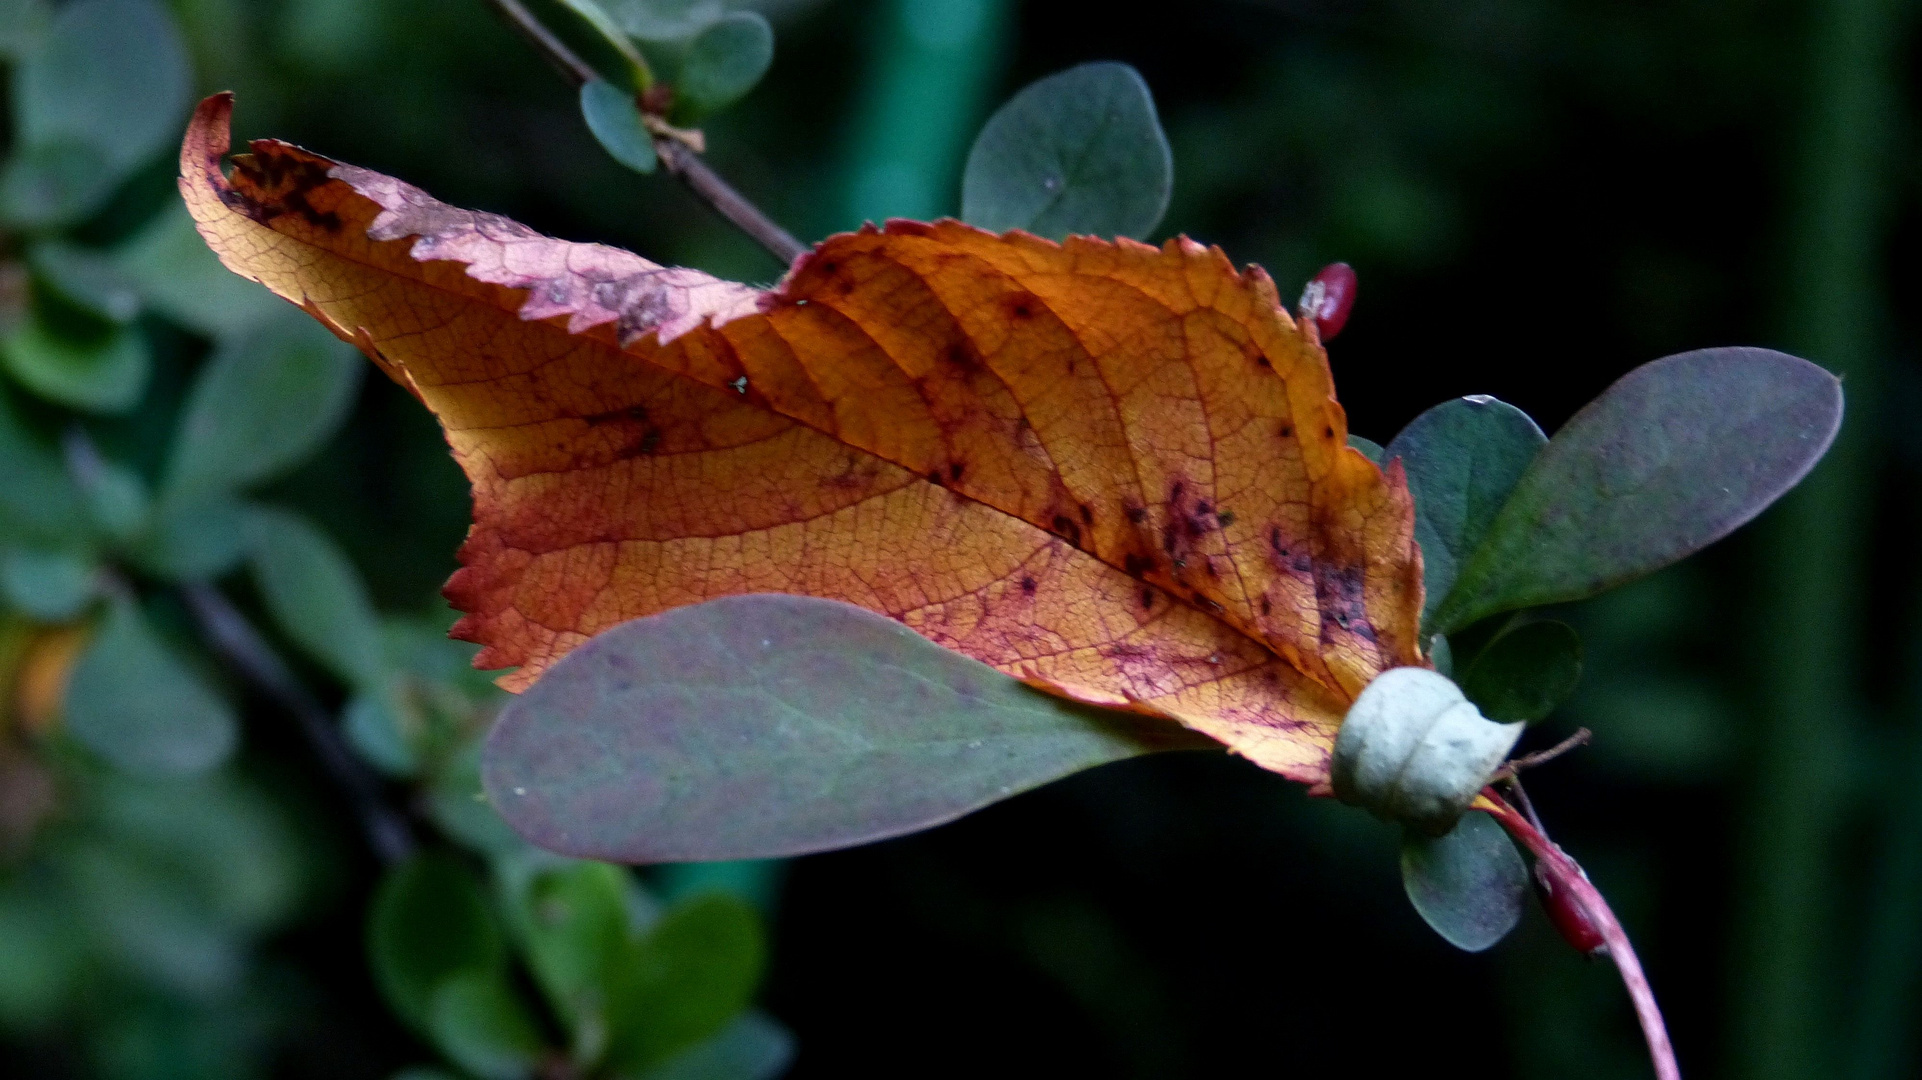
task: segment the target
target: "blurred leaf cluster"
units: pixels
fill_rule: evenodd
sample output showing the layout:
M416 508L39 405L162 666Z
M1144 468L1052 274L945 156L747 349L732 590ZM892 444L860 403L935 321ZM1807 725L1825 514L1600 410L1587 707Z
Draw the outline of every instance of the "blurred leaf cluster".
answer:
M444 633L449 616L423 580L397 614L382 614L368 579L330 531L296 505L304 486L292 479L338 446L368 365L353 349L217 263L171 189L172 158L195 89L191 44L173 10L156 0L18 1L0 7L11 133L0 178L0 789L0 1040L39 1047L54 1073L131 1079L265 1076L318 988L274 943L343 898L356 922L367 907L370 969L385 1001L450 1075L496 1080L567 1062L572 1074L743 1080L778 1072L792 1053L786 1031L750 1009L764 960L760 911L736 894L764 891L765 872L750 870L718 892L693 878L652 893L626 869L541 856L515 838L479 793L478 742L503 696ZM296 694L337 706L339 736L425 840L420 852L388 871L371 901L347 884L359 871L328 779L289 721L286 702L224 650L194 602L208 590L261 626ZM301 41L322 8L341 18L373 8L348 1L289 8L289 34Z

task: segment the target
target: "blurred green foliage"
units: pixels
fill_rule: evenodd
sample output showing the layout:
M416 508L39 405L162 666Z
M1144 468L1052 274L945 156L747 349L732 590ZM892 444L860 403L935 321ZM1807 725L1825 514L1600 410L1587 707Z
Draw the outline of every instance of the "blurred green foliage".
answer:
M275 1072L320 985L270 943L330 907L368 918L366 985L414 1035L376 1033L377 1057L440 1061L447 1075L506 1080L564 1066L570 1075L738 1080L772 1075L792 1056L788 1035L750 1007L765 963L761 910L722 887L660 900L626 869L543 856L516 839L480 795L477 744L502 696L445 634L446 610L430 598L458 533L426 528L427 568L395 566L387 521L352 554L306 509L339 510L327 486L357 477L337 460L363 391L365 361L306 317L220 267L171 193L170 159L192 97L192 56L229 55L208 27L243 10L139 0L79 0L59 5L16 3L4 11L11 133L0 188L0 352L9 381L0 397L0 917L0 1035L49 1074L122 1078L249 1077ZM337 823L341 769L362 772L343 789L409 806L420 851L383 872L377 889ZM336 37L380 23L378 4L288 5L283 40L291 53L322 69L354 52ZM706 109L740 95L765 71L770 44L749 30L744 67L696 39L687 63L707 65ZM206 618L206 596L268 627L266 673ZM340 704L338 733L309 748L279 732L313 698ZM441 459L414 459L449 523L465 511L457 474ZM374 464L382 477L405 473L407 451L387 446ZM385 597L361 567L387 568Z

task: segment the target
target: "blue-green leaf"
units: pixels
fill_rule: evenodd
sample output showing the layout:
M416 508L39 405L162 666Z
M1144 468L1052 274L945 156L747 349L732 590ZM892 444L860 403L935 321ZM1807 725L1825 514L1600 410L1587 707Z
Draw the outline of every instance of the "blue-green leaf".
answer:
M36 618L52 622L64 622L79 615L96 594L98 569L93 560L72 550L17 548L0 555L0 591L12 606Z
M638 172L649 174L655 171L658 161L651 135L645 127L638 107L631 95L604 81L596 80L583 85L580 91L580 108L588 128L605 150L618 162Z
M79 741L122 770L133 773L184 774L203 772L226 760L237 743L237 721L229 706L211 691L156 634L132 600L115 600L104 622L75 667L65 699L65 727Z
M1466 814L1448 834L1435 839L1410 830L1405 833L1401 861L1405 891L1418 913L1449 943L1467 952L1482 952L1500 941L1519 921L1528 888L1528 870L1502 827L1486 814L1473 812Z
M364 580L339 547L317 527L296 513L259 506L249 513L246 528L254 581L268 609L285 635L342 681L361 689L378 688L385 682L386 670L380 625Z
M110 182L147 161L177 140L189 101L191 79L186 47L168 11L153 0L77 0L61 7L48 31L13 73L13 103L17 144L33 148L64 143L83 146L97 154Z
M707 27L692 40L682 64L680 81L675 85L677 101L684 102L695 116L715 111L745 96L763 78L773 59L774 34L766 19L757 12L735 12Z
M182 202L173 199L155 219L111 255L116 265L147 306L183 326L209 337L226 337L240 334L285 311L285 303L269 291L226 269L198 232Z
M366 365L356 352L312 321L290 311L245 335L224 340L194 382L168 458L162 499L189 503L275 478L304 461L337 429L351 407Z
M624 623L573 650L505 708L487 743L483 773L490 799L523 837L552 851L622 862L675 862L768 857L841 847L923 829L1078 770L1160 749L1213 745L1170 722L1082 707L1033 689L983 664L934 644L891 619L839 601L782 595L729 597Z
M1385 449L1387 458L1401 458L1416 508L1416 538L1424 558L1425 616L1435 610L1452 587L1461 564L1475 549L1525 470L1548 440L1523 411L1491 397L1478 395L1445 402L1424 412L1406 426Z
M1070 234L1144 238L1159 224L1172 192L1172 157L1147 85L1131 66L1104 61L1082 65L1031 83L994 114L976 139L966 163L962 188L962 217L970 223L996 232L1018 228L1057 240Z
M722 18L726 12L722 0L615 0L608 5L622 27L632 36L646 41L673 42L687 40Z
M1617 382L1563 426L1524 474L1431 618L1434 630L1451 631L1502 611L1579 599L1659 569L1719 539L1754 517L1806 475L1830 445L1844 415L1841 381L1808 361L1761 348L1718 348L1680 354L1645 364Z
M133 326L115 326L80 338L56 332L38 315L29 316L0 346L8 372L34 393L53 402L96 413L114 414L128 412L138 404L149 379L151 361L145 337Z

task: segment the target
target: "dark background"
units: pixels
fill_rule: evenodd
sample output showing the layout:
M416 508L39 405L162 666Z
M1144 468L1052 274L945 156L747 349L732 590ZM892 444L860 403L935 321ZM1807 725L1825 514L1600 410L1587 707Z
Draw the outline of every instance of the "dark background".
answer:
M1586 636L1589 665L1579 697L1524 744L1539 748L1586 723L1596 744L1530 777L1543 817L1617 906L1663 1000L1686 1074L1696 1077L1915 1077L1922 944L1922 690L1911 563L1921 431L1912 310L1918 167L1908 106L1917 93L1911 6L1887 0L1270 0L1147 3L981 0L784 0L764 4L780 35L768 82L708 128L714 165L806 241L872 218L954 213L967 142L994 105L1031 79L1088 59L1132 62L1152 87L1175 153L1176 195L1161 235L1184 233L1268 268L1286 296L1330 260L1355 265L1361 298L1330 359L1354 432L1385 442L1419 410L1451 396L1486 392L1523 407L1549 431L1631 366L1696 346L1756 343L1799 353L1845 374L1850 411L1842 442L1800 492L1739 535L1675 569L1564 613ZM767 1007L798 1035L796 1077L1021 1075L1200 1077L1467 1071L1496 1076L1636 1077L1649 1068L1616 974L1565 947L1537 913L1487 955L1457 954L1426 929L1401 896L1392 831L1236 760L1175 754L1099 769L914 838L794 861L783 868ZM237 136L280 136L569 239L598 240L745 280L772 280L781 268L667 179L625 173L591 143L565 86L477 0L183 0L203 90L238 91ZM424 412L385 380L368 380L352 424L328 453L275 493L328 525L393 609L421 609L446 575L466 520L465 488ZM311 777L314 843L336 852L331 887L269 951L304 976L310 1004L272 1059L287 1076L379 1076L422 1055L381 1011L359 962L360 898L374 870ZM136 200L169 198L168 163L159 163Z

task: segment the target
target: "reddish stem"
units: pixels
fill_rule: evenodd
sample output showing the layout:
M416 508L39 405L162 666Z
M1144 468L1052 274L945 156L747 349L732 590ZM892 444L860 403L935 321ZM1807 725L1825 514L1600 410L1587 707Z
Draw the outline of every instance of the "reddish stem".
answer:
M1579 905L1602 936L1634 1004L1646 1040L1658 1080L1680 1080L1680 1073L1657 1001L1626 934L1604 898L1573 859L1491 788L1484 790L1476 806L1496 819L1535 856L1553 879L1557 890L1564 890Z

